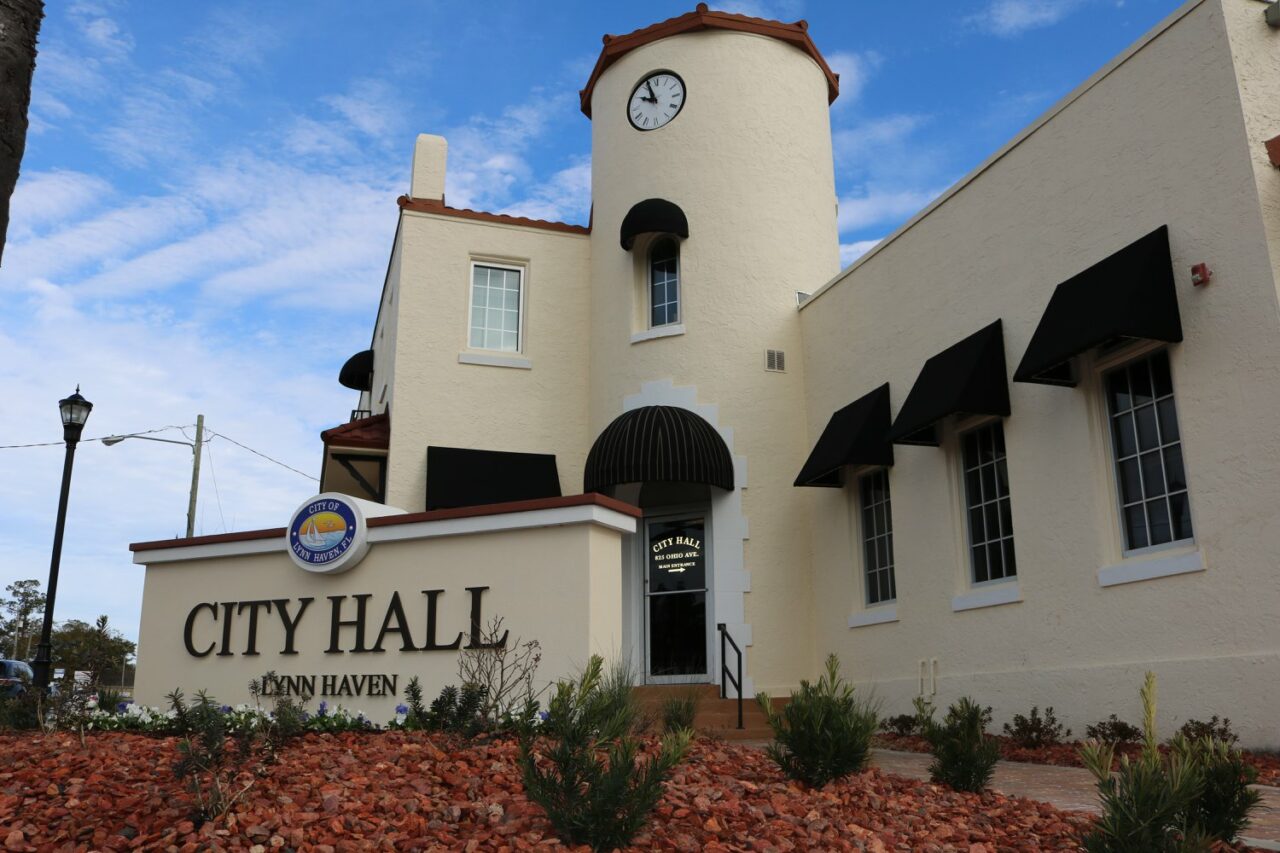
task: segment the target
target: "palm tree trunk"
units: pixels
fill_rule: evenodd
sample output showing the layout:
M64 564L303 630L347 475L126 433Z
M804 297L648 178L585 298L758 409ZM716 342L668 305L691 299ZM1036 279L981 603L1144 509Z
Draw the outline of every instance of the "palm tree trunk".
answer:
M9 221L10 198L15 188L25 147L32 80L35 64L37 38L44 13L43 0L0 0L0 258L2 258Z

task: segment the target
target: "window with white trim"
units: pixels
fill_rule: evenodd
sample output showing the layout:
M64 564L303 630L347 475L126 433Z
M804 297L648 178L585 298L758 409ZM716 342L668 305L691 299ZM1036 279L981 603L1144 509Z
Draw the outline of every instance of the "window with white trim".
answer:
M1161 350L1108 373L1105 380L1107 401L1125 547L1129 551L1193 539L1193 529L1167 350Z
M678 245L673 238L663 237L653 243L649 251L648 290L651 328L680 323L680 303L678 265L679 254Z
M477 262L472 265L470 332L468 342L471 348L510 352L519 352L521 348L521 314L523 302L522 283L523 270L518 267L503 266Z
M891 505L887 468L881 468L858 477L861 519L861 536L863 544L863 562L867 605L875 605L896 600Z
M978 584L1017 576L1003 426L1003 422L998 420L961 435L972 582Z

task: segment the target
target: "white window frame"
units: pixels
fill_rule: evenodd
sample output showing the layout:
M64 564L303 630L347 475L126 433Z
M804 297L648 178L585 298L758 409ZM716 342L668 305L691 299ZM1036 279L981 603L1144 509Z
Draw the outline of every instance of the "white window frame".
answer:
M684 330L684 306L680 241L678 237L668 234L659 234L645 248L644 254L645 328L653 332L671 329ZM667 239L675 246L676 280L676 317L673 321L658 325L653 324L653 249Z
M1116 549L1122 561L1135 557L1139 558L1175 550L1186 551L1194 549L1197 543L1195 532L1197 515L1191 493L1182 423L1177 404L1178 396L1173 360L1166 343L1155 341L1138 341L1096 358L1093 367L1098 416L1106 450L1105 464L1112 497L1111 527L1115 537ZM1124 496L1121 482L1120 461L1116 447L1107 387L1108 377L1116 371L1150 358L1163 350L1168 358L1175 413L1178 418L1179 434L1178 444L1182 459L1184 477L1187 482L1186 499L1190 505L1193 534L1188 538L1129 549L1124 508Z
M964 443L966 435L998 424L1004 434L1004 419L999 417L970 418L957 424L953 433L955 460L954 469L957 473L958 503L960 510L959 520L961 528L962 559L965 575L965 588L971 591L977 591L1004 585L1017 586L1019 579L1017 564L1013 573L981 581L975 579L972 533L969 515L970 511ZM1006 475L1008 478L1009 456L1007 435L1004 435ZM1001 542L1006 538L1012 539L1015 556L1018 536L1014 533L1007 537L1001 537ZM1009 495L1010 513L1012 517L1012 490L1010 482ZM953 609L972 609L966 606L958 606L953 600ZM999 600L990 603L1011 603L1004 600L1004 596L998 596ZM987 606L986 599L982 598L983 603L976 606ZM1002 548L1002 568L1004 560Z
M527 344L526 333L528 294L528 265L507 260L496 260L483 257L472 257L469 265L466 285L467 289L467 305L465 331L465 347L467 351L500 354L508 356L520 356L525 353ZM517 333L516 350L498 349L472 346L471 342L475 287L474 282L476 267L482 267L514 271L519 274Z
M867 466L854 473L851 487L855 518L856 544L859 556L863 608L867 610L895 605L898 600L896 578L896 561L893 549L892 502L892 488L889 482L890 469L886 466ZM892 597L873 602L871 596L870 566L868 565L866 549L868 532L864 518L863 483L866 478L884 475L888 497L886 501L888 529L886 534L876 533L876 537L887 535L889 542L889 560L887 568L893 593ZM883 568L876 566L875 571L880 572Z

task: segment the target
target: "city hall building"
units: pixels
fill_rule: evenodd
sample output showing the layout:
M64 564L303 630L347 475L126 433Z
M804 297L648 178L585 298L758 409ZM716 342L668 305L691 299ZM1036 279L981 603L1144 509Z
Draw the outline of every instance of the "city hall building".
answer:
M263 519L262 530L132 546L146 573L137 696L155 704L174 686L241 700L249 678L271 669L292 689L389 719L409 677L421 676L429 694L454 681L462 649L535 638L543 645L541 679L566 676L594 653L630 658L640 683L718 683L742 650L745 694L787 692L836 652L847 675L899 713L919 694L942 704L968 693L995 707L996 721L1048 704L1076 731L1111 712L1135 720L1143 671L1159 674L1162 724L1226 714L1251 746L1280 743L1280 8L1246 0L1191 0L849 268L841 271L829 108L840 86L805 25L698 9L623 36L608 36L580 99L592 129L592 217L587 227L450 207L446 194L446 140L419 136L369 348L346 361L339 381L360 394L350 420L323 433L322 490L290 519ZM494 615L504 618L505 638L485 632Z

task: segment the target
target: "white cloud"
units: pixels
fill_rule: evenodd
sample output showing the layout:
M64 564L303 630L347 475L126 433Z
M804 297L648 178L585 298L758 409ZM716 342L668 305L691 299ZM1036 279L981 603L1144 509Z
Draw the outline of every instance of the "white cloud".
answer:
M591 164L589 158L584 158L577 163L554 174L550 179L535 187L529 197L519 202L504 207L499 212L515 216L556 221L585 221L590 209L591 195Z
M840 244L840 258L842 267L847 266L861 257L881 242L882 237L876 239L862 240L849 243L844 243Z
M968 19L969 23L997 35L1005 37L1017 36L1026 31L1055 24L1071 13L1081 4L1081 0L993 0L984 10Z
M904 220L920 210L939 195L940 190L878 190L872 189L861 195L843 197L839 200L838 227L841 233L866 227Z
M924 116L905 114L897 114L860 121L852 126L834 130L832 136L834 155L838 165L859 164L877 156L885 149L900 149L907 138L928 121Z
M848 106L858 99L875 70L883 63L883 57L875 51L867 51L862 53L848 52L834 52L825 56L828 64L839 76L840 96L835 103L836 108Z
M79 216L97 207L111 196L113 189L109 182L97 176L75 171L55 169L51 171L21 174L11 201L9 240L21 240L38 228L75 216Z
M725 0L722 2L709 4L713 10L734 13L759 18L790 22L800 17L803 6L802 0Z
M67 7L67 16L79 30L81 35L90 47L106 58L112 60L123 59L132 51L134 44L132 36L121 28L120 24L108 14L108 4L89 2L76 2Z

